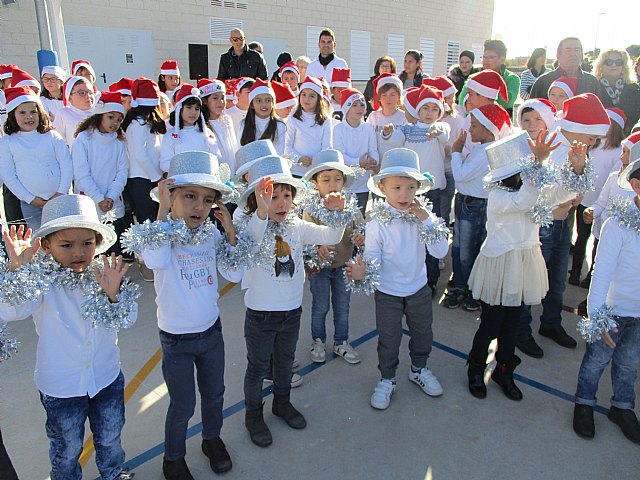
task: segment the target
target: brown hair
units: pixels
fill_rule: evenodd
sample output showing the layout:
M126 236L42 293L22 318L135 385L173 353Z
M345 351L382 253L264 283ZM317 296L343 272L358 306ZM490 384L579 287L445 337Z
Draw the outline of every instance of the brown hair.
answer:
M34 102L39 116L39 122L36 130L40 133L45 133L55 128L52 125L48 114L39 102ZM7 113L7 119L3 129L5 134L10 135L21 131L19 126L15 117L15 109L14 109Z
M254 191L247 197L246 204L244 211L245 214L254 214L257 210L257 202L254 189ZM295 187L289 184L283 183L274 183L274 192L276 187L281 187L282 190L291 192L294 199L296 195L297 191Z
M89 228L86 229L91 230L95 233L96 245L96 247L98 247L103 243L104 239L102 235L98 232ZM47 235L43 237L43 241L45 240L48 242L50 242L53 236L66 229L61 229Z
M625 137L624 131L622 127L616 122L612 120L610 128L604 140L604 144L603 149L608 150L619 148L621 144Z
M271 109L269 122L265 130L259 139L256 138L256 134L255 109L252 101L249 106L248 112L244 120L244 128L240 140L240 145L244 146L245 145L251 143L256 140L267 139L275 143L275 141L278 135L278 123L285 123L276 116L275 107L272 103L272 109Z
M380 73L379 69L382 63L386 61L390 63L391 67L391 71L392 73L396 73L397 66L396 61L392 58L388 56L382 56L377 59L374 66L374 72L376 76L380 75Z
M314 111L315 115L315 124L322 125L329 118L329 114L328 105L323 100L323 96L314 91L318 96L318 100ZM301 120L303 110L300 102L299 101L297 107L293 115L294 118Z
M324 28L320 33L318 39L319 37L319 41L323 36L327 36L331 37L332 40L335 41L335 36L333 31L329 28Z
M82 132L88 130L92 132L99 129L102 121L103 114L94 114L79 123L74 134L74 139ZM125 140L125 135L121 124L117 131L117 139L123 141Z
M386 92L393 88L397 91L399 95L398 105L399 107L402 103L401 99L402 93L397 87L396 85L390 83L388 84L383 85L378 89L376 99L379 101L381 95Z

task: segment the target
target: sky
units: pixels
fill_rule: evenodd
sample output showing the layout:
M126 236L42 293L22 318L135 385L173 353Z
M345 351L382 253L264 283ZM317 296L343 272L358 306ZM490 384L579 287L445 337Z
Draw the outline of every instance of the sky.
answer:
M640 31L638 27L640 8L638 0L581 0L494 0L494 14L493 37L504 41L508 50L508 58L519 56L529 56L535 47L546 47L550 58L554 58L557 45L562 38L572 36L580 37L585 52L591 50L596 46L602 49L615 48L622 49L631 44L640 44Z

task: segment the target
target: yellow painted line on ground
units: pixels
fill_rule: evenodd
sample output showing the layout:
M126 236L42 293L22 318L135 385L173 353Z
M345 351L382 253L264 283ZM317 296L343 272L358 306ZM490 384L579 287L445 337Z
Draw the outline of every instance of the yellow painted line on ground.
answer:
M162 357L162 352L160 347L149 359L126 386L124 393L124 401L125 406L131 398L153 370L158 364ZM92 435L89 435L83 447L83 451L78 461L83 469L95 452ZM234 283L229 283L219 290L219 298L221 298L234 288L238 284Z

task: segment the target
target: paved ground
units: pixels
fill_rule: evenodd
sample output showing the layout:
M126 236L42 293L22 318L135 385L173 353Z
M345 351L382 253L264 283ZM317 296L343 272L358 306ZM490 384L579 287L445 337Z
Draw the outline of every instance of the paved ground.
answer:
M293 391L292 400L307 418L308 427L300 432L289 429L281 419L266 414L275 441L271 447L262 450L252 444L244 427L242 383L245 366L245 344L242 336L244 309L240 288L236 285L220 300L226 346L226 418L222 435L235 463L225 479L423 479L430 465L435 479L567 479L638 478L640 448L626 440L616 426L607 420L604 407L596 415L596 437L592 442L579 439L571 429L572 403L578 369L585 346L582 341L576 350L566 350L541 337L537 337L546 354L540 361L526 357L517 372L525 399L519 403L507 400L495 384L490 385L487 400L477 400L467 392L464 357L477 327L477 314L443 308L434 299L435 343L429 366L442 382L445 392L441 398L430 398L407 379L409 364L406 339L402 347L397 391L388 410L375 412L369 405L369 397L378 379L373 299L368 297L352 298L350 339L363 357L360 365L349 365L340 359L331 359L324 364L312 364L309 359L310 331L310 295L306 292L298 353L305 384ZM36 337L31 320L12 324L12 331L22 342L18 356L0 366L0 422L8 449L22 480L41 480L48 477L48 444L44 431L44 415L32 378ZM141 480L161 479L163 423L168 401L159 365L151 369L127 405L127 422L122 436L128 460ZM121 332L122 368L129 383L159 349L152 284L144 284L139 321L131 330ZM201 479L214 477L200 448L200 417L196 412L190 432L187 461L195 477ZM585 290L569 286L564 302L573 308L587 295ZM608 370L601 381L600 404L606 408L611 392ZM573 335L578 316L565 312L565 326ZM93 456L85 467L85 479L98 477ZM266 408L270 410L271 398L267 389ZM448 268L440 279L442 287L448 275ZM133 277L139 279L137 269L130 270ZM536 306L534 319L540 314Z

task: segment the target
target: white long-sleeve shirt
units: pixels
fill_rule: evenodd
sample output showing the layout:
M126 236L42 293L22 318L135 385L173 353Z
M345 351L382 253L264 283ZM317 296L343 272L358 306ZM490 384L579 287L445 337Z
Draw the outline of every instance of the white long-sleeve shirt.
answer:
M4 128L3 128L7 118L6 103L6 98L3 90L1 88L0 90L0 137L4 136Z
M585 193L581 203L584 207L590 207L596 202L609 175L613 171L617 171L620 166L620 154L623 147L605 150L602 146L590 152L590 158L595 170L594 190Z
M451 148L453 144L460 134L464 124L464 117L459 115L454 116L446 115L441 120L449 125L450 129L450 135L449 140L446 145L446 147L449 147L449 153L445 157L445 172L451 172L451 158L452 160Z
M56 114L53 124L55 129L65 140L68 146L71 147L75 140L74 134L77 128L78 124L93 114L93 110L81 110L71 105L67 105L59 109Z
M240 139L242 132L242 122L245 118L247 114L248 110L243 110L237 107L237 105L233 105L233 106L225 110L225 113L231 118L233 127L237 138Z
M489 171L488 159L485 149L494 142L489 142L478 146L466 157L461 153L453 152L451 166L456 185L456 189L462 194L480 198L488 198L488 194L483 187L483 178Z
M209 125L215 136L220 150L220 156L219 161L228 165L231 171L232 179L235 175L236 166L235 163L235 154L239 147L238 142L231 118L224 113L216 120L210 120Z
M370 113L366 121L369 124L373 125L375 129L378 152L378 158L382 159L387 150L391 148L382 138L382 132L385 125L389 124L393 124L394 128L397 129L408 123L407 122L405 112L399 109L396 110L395 113L390 116L384 115L381 109Z
M333 142L332 123L330 119L325 120L322 125L316 124L315 113L309 113L303 111L300 120L292 116L289 119L287 126L284 155L293 161L292 174L302 176L306 173L309 167L304 167L298 163L299 158L306 156L312 158L321 151L333 147Z
M150 126L140 118L135 118L129 125L126 131L127 142L126 142L129 164L129 178L144 178L156 183L162 177L162 173L159 162L160 151L163 138L163 134L152 134L150 130Z
M636 193L631 190L620 187L618 183L619 171L615 171L610 173L606 181L596 202L592 205L594 218L592 231L595 238L599 240L601 227L609 216L608 206L610 200L620 196L628 198L633 198Z
M96 204L110 197L113 201L113 208L117 218L123 217L125 212L122 194L128 178L128 164L125 143L117 138L117 133L105 134L96 130L92 131L87 130L80 133L73 144L71 153L74 175L74 192L88 196L95 202L99 215L105 214Z
M399 219L395 219L388 223L382 225L377 219L373 219L366 224L365 245L365 254L367 258L376 258L380 263L380 283L377 290L387 294L400 297L406 297L414 294L427 284L426 257L425 243L420 242L418 232L418 225L406 223ZM444 258L448 252L448 241L444 239L436 244L427 246L429 253L436 258ZM423 222L426 227L432 226L437 217L433 214ZM386 207L393 211L397 210L386 203Z
M260 311L289 311L300 307L302 303L305 274L303 258L303 245L335 245L340 241L345 229L335 229L305 221L296 216L293 225L286 230L279 246L290 253L283 258L274 258L274 266L268 270L261 267L255 267L247 270L242 281L242 289L246 289L245 298L245 304L247 308ZM261 220L257 214L252 214L247 227L247 232L255 241L260 242L264 236L268 223L267 219ZM293 276L290 268L276 269L278 263L288 265L293 262Z
M362 122L355 128L351 126L348 122L344 120L334 128L333 137L333 147L342 153L346 165L359 167L360 158L363 154L367 153L379 162L376 133L372 125ZM354 193L364 193L368 192L367 182L371 175L371 171L367 170L366 174L357 176L354 182L346 191Z
M166 132L162 141L162 145L160 151L160 167L163 172L168 172L170 167L171 160L176 154L189 151L202 151L210 153L220 160L220 150L215 136L211 130L205 126L204 131L200 131L198 125L181 128L174 127Z
M53 122L57 113L60 109L64 107L63 101L56 99L52 99L42 96L41 95L40 99L43 106L45 110L49 115Z
M288 130L288 126L283 121L279 120L277 122L277 128L276 135L272 142L278 155L284 156L285 150L285 145L286 133ZM255 117L256 130L255 139L259 140L267 129L270 119L270 118L263 119ZM245 123L242 119L240 133L238 137L240 139L242 135L242 131L244 130Z
M348 68L347 62L343 59L334 54L334 57L329 64L325 66L321 65L317 58L310 63L307 68L306 75L318 78L324 78L330 83L332 79L333 68Z
M6 135L0 139L0 174L8 188L21 200L30 204L36 196L47 200L57 193L65 194L69 192L73 176L73 170L71 158L67 145L58 132L51 131L40 134L35 130L31 132L20 132L10 135Z

